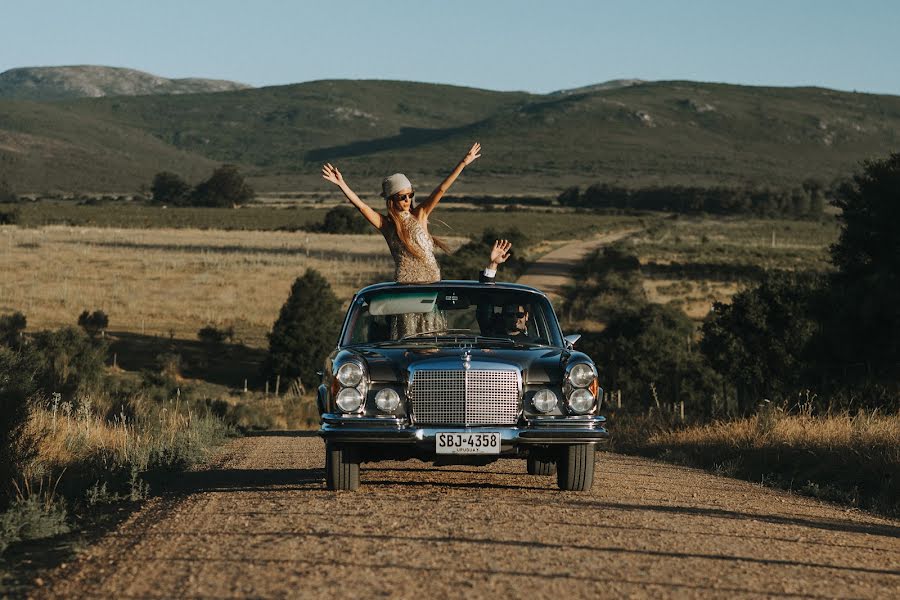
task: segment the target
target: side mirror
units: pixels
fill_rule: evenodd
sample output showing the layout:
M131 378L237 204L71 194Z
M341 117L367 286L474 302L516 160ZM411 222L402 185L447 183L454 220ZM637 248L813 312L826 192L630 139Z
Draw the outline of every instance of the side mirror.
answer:
M575 333L576 334L571 334L564 337L567 348L572 349L578 340L582 337L581 334Z

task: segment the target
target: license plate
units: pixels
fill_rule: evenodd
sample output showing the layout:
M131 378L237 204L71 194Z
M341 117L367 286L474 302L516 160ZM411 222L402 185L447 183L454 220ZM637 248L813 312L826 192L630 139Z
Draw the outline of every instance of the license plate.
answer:
M499 432L472 432L456 433L445 432L436 434L436 454L500 454L501 436Z

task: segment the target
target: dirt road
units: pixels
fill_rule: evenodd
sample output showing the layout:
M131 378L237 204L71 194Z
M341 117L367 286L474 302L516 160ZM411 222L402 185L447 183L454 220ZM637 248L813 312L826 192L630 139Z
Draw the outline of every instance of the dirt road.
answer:
M560 299L562 288L574 283L571 274L572 269L590 252L604 245L610 244L638 231L638 229L618 231L602 234L586 240L580 240L569 243L544 255L530 265L528 269L519 279L517 283L532 286L544 291L553 300Z
M57 570L38 595L48 597L156 598L381 597L537 598L544 597L810 597L894 597L900 587L900 524L699 471L610 453L599 453L594 490L588 494L558 492L552 477L526 476L524 460L503 460L486 467L434 467L416 461L363 465L359 492L328 492L323 487L323 444L316 436L277 432L231 441L208 469L180 476L177 482L66 568Z

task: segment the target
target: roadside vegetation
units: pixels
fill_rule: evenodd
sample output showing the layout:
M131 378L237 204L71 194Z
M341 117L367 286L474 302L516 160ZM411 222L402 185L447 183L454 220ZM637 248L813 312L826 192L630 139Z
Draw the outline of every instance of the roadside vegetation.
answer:
M896 194L900 187L900 153L868 163L832 202L839 210L839 227L792 224L789 233L774 227L772 247L760 244L754 249L771 260L763 265L743 261L749 249L741 232L748 224L721 225L720 254L708 253L704 262L693 263L682 246L687 238L689 249L706 223L675 220L587 257L576 276L580 284L569 291L561 313L572 327L596 318L599 331L589 332L578 345L601 365L605 388L615 392L610 403L616 449L672 459L893 514L900 514L900 493L896 476L900 469L900 373L898 274ZM658 287L646 286L646 278L662 271L675 279L688 274L737 285L729 302L707 298L707 310L699 322L685 315L682 302L659 303ZM798 253L793 257L776 252L775 231Z

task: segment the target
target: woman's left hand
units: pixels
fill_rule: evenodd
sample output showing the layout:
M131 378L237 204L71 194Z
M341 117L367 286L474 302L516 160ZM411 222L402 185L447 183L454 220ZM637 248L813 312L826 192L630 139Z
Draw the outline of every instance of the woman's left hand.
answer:
M467 166L473 162L481 156L481 144L476 141L463 159L462 161L465 166Z

